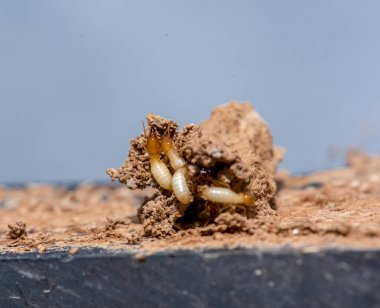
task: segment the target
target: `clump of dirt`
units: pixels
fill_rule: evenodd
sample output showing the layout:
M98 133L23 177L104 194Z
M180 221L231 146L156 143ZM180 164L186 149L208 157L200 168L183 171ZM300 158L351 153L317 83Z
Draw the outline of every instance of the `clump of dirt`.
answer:
M359 170L376 170L380 170L380 156L378 157L369 155L363 152L358 149L353 149L349 151L348 150L346 157L347 164L351 167L356 169Z
M7 233L7 237L10 239L25 239L27 238L27 234L26 225L24 222L20 221L19 221L14 224L8 224L9 231Z
M126 226L130 224L132 222L128 219L124 219L116 218L107 217L107 223L105 227L105 230L108 231L114 230L120 225L126 225Z
M273 146L272 139L268 125L260 116L250 104L233 102L214 109L209 119L198 125L187 125L180 131L177 123L153 114L147 115L148 128L136 139L132 140L128 158L119 169L110 168L106 171L112 180L118 180L132 190L154 186L155 193L151 200L142 205L139 211L139 216L144 228L145 236L160 237L172 235L178 231L194 227L205 226L212 222L217 225L224 219L223 225L230 225L226 230L242 230L249 229L237 226L244 225L247 219L257 218L275 215L274 206L274 198L276 191L276 185L274 178L277 166L284 154L284 150ZM152 131L160 138L167 135L173 139L176 150L185 159L189 173L188 183L194 197L193 202L188 206L181 205L171 192L160 188L152 176L150 169L150 159L146 149L146 138ZM254 206L238 206L231 204L219 205L211 204L200 198L199 189L204 186L219 186L228 188L238 193L243 193L254 196L255 200ZM229 212L234 219L225 220L228 215L222 212ZM162 154L161 159L169 166L167 158Z

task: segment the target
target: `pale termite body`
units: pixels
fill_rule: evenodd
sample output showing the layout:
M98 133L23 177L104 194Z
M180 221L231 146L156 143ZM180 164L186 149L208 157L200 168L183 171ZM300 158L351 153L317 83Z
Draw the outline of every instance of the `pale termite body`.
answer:
M247 206L250 206L254 204L254 197L250 195L242 193L237 193L228 188L220 187L212 187L204 186L200 188L200 194L202 199L210 201L217 203L226 204L230 203L231 204L243 204Z
M182 204L188 204L192 201L193 197L188 187L188 185L186 181L187 171L186 167L182 167L177 170L174 174L172 178L172 189L175 196Z

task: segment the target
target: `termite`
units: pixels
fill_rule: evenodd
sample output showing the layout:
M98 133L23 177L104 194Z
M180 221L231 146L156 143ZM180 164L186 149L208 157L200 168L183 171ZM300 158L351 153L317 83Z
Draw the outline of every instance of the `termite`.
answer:
M177 170L184 167L186 164L185 160L178 154L174 146L174 142L173 141L168 134L170 126L171 125L168 125L167 130L161 141L161 145L164 152L169 159L171 167L175 170Z
M187 171L186 164L185 160L178 154L174 146L174 143L172 139L169 135L170 124L169 126L168 124L167 131L164 135L161 140L161 146L164 152L169 159L171 167L175 170L172 180L171 186L172 186L173 193L179 201L183 204L188 204L192 201L193 197L188 187L186 179L187 175Z
M149 136L144 135L146 138L146 150L149 155L150 159L150 163L151 171L152 175L159 185L165 189L170 190L172 189L172 176L168 168L165 163L161 161L160 157L161 147L161 143L159 139L155 133L152 133L151 129ZM145 134L145 127L143 122L144 134Z
M182 167L177 170L174 174L172 178L172 189L175 196L182 204L188 204L192 201L193 197L188 187L186 180L187 175L187 171L186 167Z
M230 189L222 187L212 187L204 186L200 188L200 194L203 199L217 203L228 204L226 203L235 204L242 204L248 206L253 205L255 200L253 196L243 193L236 193Z

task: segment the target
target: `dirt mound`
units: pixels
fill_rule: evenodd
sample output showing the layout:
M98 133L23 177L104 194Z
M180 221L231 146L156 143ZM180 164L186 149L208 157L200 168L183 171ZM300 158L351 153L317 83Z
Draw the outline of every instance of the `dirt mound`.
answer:
M142 189L151 185L155 188L155 196L142 206L139 212L139 216L147 236L160 237L173 234L177 231L193 227L206 225L214 220L223 212L238 213L249 218L253 218L276 214L273 210L276 187L274 177L278 163L282 158L284 151L273 146L269 127L250 104L233 102L214 109L209 119L198 125L188 125L179 131L177 123L153 114L146 116L149 127L145 132L131 142L131 146L128 158L118 170L112 168L107 170L112 180L118 180L126 185L131 189ZM150 171L150 159L146 149L147 137L153 131L159 139L168 135L174 142L174 149L183 157L187 164L188 175L187 182L194 197L193 201L187 206L182 205L171 192L161 188L155 180ZM214 186L227 188L237 193L242 193L255 197L255 202L253 206L245 206L233 204L212 204L213 209L209 209L211 203L202 199L199 192L200 188L206 186ZM161 155L161 159L170 167L168 160L165 155Z

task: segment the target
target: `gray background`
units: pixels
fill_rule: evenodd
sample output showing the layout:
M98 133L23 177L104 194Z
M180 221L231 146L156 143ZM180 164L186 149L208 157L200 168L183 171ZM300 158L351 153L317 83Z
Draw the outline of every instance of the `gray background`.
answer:
M297 173L343 164L344 151L349 147L357 146L374 153L380 151L380 85L380 1L374 1L118 1L51 1L26 1L0 0L0 182L72 180L86 181L106 179L104 171L109 166L118 167L126 157L130 139L141 132L141 120L147 112L154 112L186 124L204 120L215 105L232 100L250 101L270 124L275 142L286 147L288 151L282 167Z

